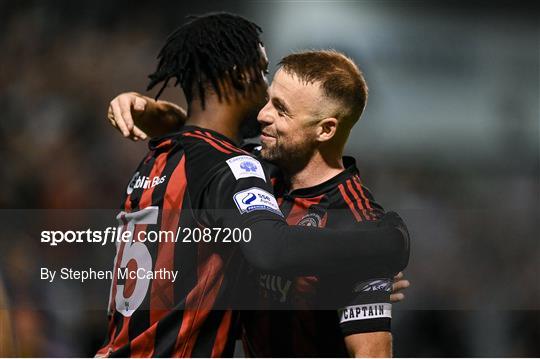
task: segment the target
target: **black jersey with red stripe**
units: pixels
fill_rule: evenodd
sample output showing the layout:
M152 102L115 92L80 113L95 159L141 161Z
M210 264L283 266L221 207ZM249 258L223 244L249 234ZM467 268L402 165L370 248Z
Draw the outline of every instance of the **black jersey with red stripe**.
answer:
M111 288L109 310L109 330L105 345L98 351L97 356L126 357L210 357L231 356L234 348L236 321L236 312L229 309L239 285L245 264L237 246L214 243L171 241L141 241L139 233L166 231L177 232L178 228L218 227L224 223L216 223L214 213L222 195L213 183L219 179L221 185L232 177L230 188L241 192L242 188L267 188L271 192L270 179L266 178L260 162L218 133L187 125L181 132L153 140L149 144L150 151L137 168L127 188L119 216L119 229L130 234L128 242L117 243L117 252L114 263L114 273L124 269L178 272L176 280L165 276L150 278L123 279L115 274ZM259 204L256 208L248 206L252 192L241 194L246 203L238 203L238 209L245 212L241 219L243 225L266 218L282 217L277 206Z
M250 357L344 357L348 356L343 337L350 334L390 330L390 305L389 298L391 286L391 278L375 278L357 284L354 280L354 273L350 274L352 281L328 277L288 277L255 271L258 283L260 307L266 306L273 309L265 311L249 311L242 314L244 348ZM287 192L282 180L276 183L275 190L282 211L289 225L313 226L331 228L349 228L358 224L378 220L384 213L383 208L375 202L369 190L362 185L354 159L345 156L344 163L346 170L333 178L316 186ZM339 311L328 309L334 297L345 298Z

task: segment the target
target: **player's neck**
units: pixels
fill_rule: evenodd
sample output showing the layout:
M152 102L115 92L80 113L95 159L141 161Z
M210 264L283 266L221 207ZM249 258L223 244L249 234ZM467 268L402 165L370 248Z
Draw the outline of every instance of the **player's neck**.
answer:
M241 111L239 111L235 103L220 102L216 96L210 96L205 99L205 107L203 110L199 101L194 101L190 107L188 119L185 125L192 125L212 130L225 136L238 144L240 141L239 132L240 124L243 120Z
M317 152L308 162L306 166L300 170L294 173L288 173L290 191L302 188L307 188L315 186L325 182L334 177L343 171L344 167L341 155L337 156L324 156Z

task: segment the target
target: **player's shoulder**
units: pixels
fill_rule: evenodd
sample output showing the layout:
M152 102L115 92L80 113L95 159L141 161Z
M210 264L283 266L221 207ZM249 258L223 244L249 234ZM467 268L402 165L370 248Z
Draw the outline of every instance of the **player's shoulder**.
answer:
M265 180L265 171L262 162L252 154L237 147L231 140L216 132L195 127L190 127L181 132L181 140L183 144L188 165L193 171L205 177L212 176L226 171L237 179L248 177L259 177Z
M205 155L213 156L220 160L226 159L240 154L245 155L249 155L249 153L236 146L236 144L225 136L216 132L192 126L186 127L178 134L187 152L199 152Z
M350 211L354 218L358 221L373 220L379 217L384 211L383 207L376 201L371 191L366 187L361 179L360 172L357 167L355 159L346 155L343 159L345 169L340 175L335 178L332 188L327 191L327 195L329 199L329 208L336 209L344 209Z

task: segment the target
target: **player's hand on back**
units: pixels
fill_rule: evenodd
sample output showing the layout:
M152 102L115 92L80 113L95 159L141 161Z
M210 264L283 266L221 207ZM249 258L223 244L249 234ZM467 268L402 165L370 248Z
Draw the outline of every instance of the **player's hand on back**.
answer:
M137 126L138 122L146 110L148 103L147 98L142 95L135 92L127 92L117 96L111 101L109 105L107 117L112 126L119 130L125 138L129 138L135 141L147 139L147 134Z
M158 101L135 92L127 92L119 95L113 99L110 103L107 117L113 127L117 128L122 135L135 141L140 139L144 140L150 137L158 137L179 131L184 125L187 119L187 114L185 109L171 102L160 100Z
M392 291L390 297L391 302L395 303L401 301L405 298L405 294L401 292L410 286L410 282L406 279L404 279L404 275L403 272L400 272L394 277L394 281L392 287Z

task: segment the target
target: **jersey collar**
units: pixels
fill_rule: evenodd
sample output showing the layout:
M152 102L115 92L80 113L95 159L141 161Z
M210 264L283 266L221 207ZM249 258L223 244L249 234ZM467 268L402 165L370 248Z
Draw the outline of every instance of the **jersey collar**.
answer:
M343 161L345 168L342 172L328 180L322 183L315 186L304 188L297 189L290 192L284 196L299 197L314 197L328 192L347 179L353 176L358 174L359 172L356 166L356 162L354 158L349 156L344 156Z
M149 149L154 150L157 148L162 147L164 143L167 143L167 140L173 140L184 133L189 132L201 133L206 136L210 135L220 140L225 141L233 146L238 147L236 143L227 137L215 131L209 129L196 126L192 125L185 125L179 131L171 133L166 134L162 136L152 138L149 142Z
M190 132L201 133L204 135L214 137L220 140L223 140L236 147L239 145L234 142L234 141L220 133L217 132L213 130L192 125L187 125L182 128L181 133Z

